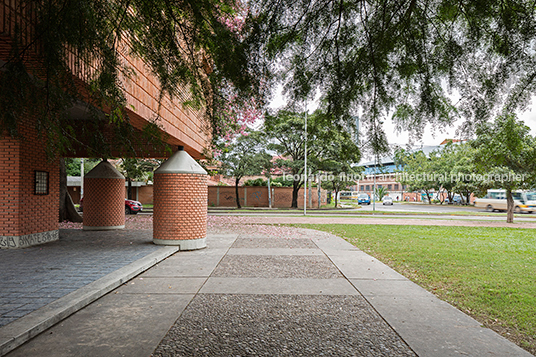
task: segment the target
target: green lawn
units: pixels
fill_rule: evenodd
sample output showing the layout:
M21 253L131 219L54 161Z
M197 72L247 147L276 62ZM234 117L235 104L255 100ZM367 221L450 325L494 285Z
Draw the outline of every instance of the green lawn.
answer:
M474 317L486 326L495 330L534 354L536 349L536 232L530 229L464 227L366 225L322 225L304 224L298 226L330 232L345 238L354 245L382 261L436 295Z

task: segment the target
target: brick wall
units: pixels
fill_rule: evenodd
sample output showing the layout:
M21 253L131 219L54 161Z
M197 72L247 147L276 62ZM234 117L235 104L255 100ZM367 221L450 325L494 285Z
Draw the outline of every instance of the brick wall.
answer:
M154 202L153 225L153 238L161 240L188 240L205 238L207 230L207 176L198 174L154 174Z
M46 232L58 229L59 205L59 160L49 161L35 129L34 120L28 119L21 122L19 129L24 136L23 140L17 140L4 135L0 139L0 236L21 236L36 233ZM49 193L45 195L35 195L35 170L48 172L48 183Z
M265 186L239 186L239 192L240 202L243 207L269 207L268 196L268 188ZM235 186L208 186L208 205L211 207L236 207L236 199ZM292 188L286 187L272 187L272 208L287 208L291 207L292 201ZM317 188L312 188L312 207L318 207L318 197ZM300 189L298 195L298 207L303 207L303 189ZM321 204L326 204L327 196L327 191L321 190ZM309 200L309 192L308 194L308 202Z

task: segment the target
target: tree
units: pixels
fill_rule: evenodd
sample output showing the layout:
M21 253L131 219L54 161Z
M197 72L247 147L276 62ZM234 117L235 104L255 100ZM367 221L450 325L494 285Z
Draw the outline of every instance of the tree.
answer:
M385 187L383 186L376 188L376 190L375 195L379 198L377 199L381 200L386 196L389 194L389 193Z
M155 168L159 166L161 162L157 160L149 159L123 158L119 164L119 168L128 183L128 187L127 191L128 199L132 199L132 181L141 180L149 180Z
M241 208L239 193L238 187L241 179L245 176L257 175L261 174L264 168L272 157L263 150L260 139L260 133L251 132L246 135L239 136L235 141L226 148L220 157L221 165L221 170L225 176L231 177L235 177L235 191L237 208Z
M329 190L333 190L335 199L335 209L338 205L338 193L344 190L350 186L356 184L357 176L362 172L361 168L351 166L360 162L361 156L360 150L351 138L348 132L344 130L333 130L330 134L330 140L325 141L326 149L323 155L323 159L318 161L319 170L328 174L321 177L327 177L327 179L322 181L321 186Z
M243 34L248 8L235 0L180 1L170 0L158 2L139 0L128 1L110 0L46 1L18 0L5 7L7 21L28 18L22 23L10 22L11 52L3 54L0 75L0 131L6 130L11 136L20 137L18 124L28 116L36 118L36 127L46 143L52 158L71 150L73 143L83 142L91 146L92 154L97 157L110 157L109 148L114 145L132 153L150 138L161 144L161 138L155 138L156 132L149 122L142 138L135 136L125 110L126 100L123 82L136 74L123 58L123 53L141 59L159 81L161 91L158 100L162 100L167 95L203 112L214 140L226 134L228 129L238 129L236 121L230 118L229 103L235 114L240 107L248 108L252 94L259 92L260 73L255 73L255 62L248 60ZM95 120L74 124L69 121L68 109L82 102L87 103L87 108ZM102 135L94 126L105 119L113 133L111 138ZM90 140L82 136L84 131L90 134ZM86 82L81 85L80 78Z
M307 115L307 141L305 137L305 118L303 114L283 110L273 115L266 115L263 129L269 139L268 150L274 150L281 158L276 160L276 165L292 177L293 184L292 201L291 208L298 208L298 192L308 177L324 167L331 165L328 161L337 161L346 165L359 162L360 152L356 144L352 141L349 133L330 116L326 115L320 111L316 111L311 115ZM306 152L308 160L308 173L304 173L305 156Z
M471 135L474 122L485 121L505 107L512 111L517 108L523 109L536 89L535 61L536 52L528 50L536 38L536 14L532 1L472 0L453 1L447 0L399 1L326 1L258 0L259 15L255 18L258 24L259 47L267 53L270 60L278 60L276 66L267 60L276 81L283 81L287 94L297 102L320 93L322 109L336 117L351 121L352 114L360 108L364 114L361 120L375 154L387 146L382 126L383 118L392 113L397 128L408 129L415 136L421 136L427 123L434 127L447 125L463 114L467 121L466 134ZM461 96L458 105L454 105L449 94L451 89L458 89Z
M449 202L453 202L453 193L459 193L463 200L463 204L470 204L470 195L478 189L477 183L473 174L477 171L474 161L475 151L468 143L462 143L456 144L452 143L448 143L441 151L439 159L442 170L440 171L441 177L440 184L443 189L447 190L447 195Z
M476 150L474 160L481 176L479 187L483 191L487 188L501 188L506 190L507 202L507 223L513 223L514 203L512 192L517 189L530 188L534 186L536 175L536 141L529 133L531 129L512 114L505 114L500 116L491 124L483 124L478 127L476 139L470 144Z
M422 151L410 152L403 150L399 150L396 155L397 165L401 166L402 168L400 183L407 186L409 191L415 191L424 192L427 196L429 204L431 204L432 194L432 190L439 191L440 187L440 175L435 171L440 165L438 153L432 152L429 157Z

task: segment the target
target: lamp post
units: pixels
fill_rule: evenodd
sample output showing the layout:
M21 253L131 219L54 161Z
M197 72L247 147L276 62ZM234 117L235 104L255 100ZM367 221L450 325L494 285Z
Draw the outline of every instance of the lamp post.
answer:
M305 152L304 159L304 169L305 173L304 180L304 202L303 200L304 206L304 210L303 214L306 215L307 211L307 181L308 177L307 170L307 100L305 103L305 123L304 127L305 129L305 133L304 138L305 136L305 141L304 145L305 149L304 154Z

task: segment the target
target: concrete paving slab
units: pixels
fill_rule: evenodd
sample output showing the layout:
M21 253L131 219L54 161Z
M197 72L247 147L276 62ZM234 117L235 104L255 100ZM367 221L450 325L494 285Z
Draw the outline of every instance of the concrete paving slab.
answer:
M309 238L296 238L274 237L254 238L247 236L248 237L241 236L233 244L232 248L288 248L292 249L301 248L318 248Z
M25 357L29 356L50 357L99 356L113 357L117 356L140 357L146 357L150 355L193 297L193 295L168 295L110 294L71 316L49 330L8 354L9 357Z
M287 248L230 248L227 254L230 255L266 255L279 256L284 255L288 256L309 255L319 255L324 256L324 253L320 249L310 248L301 248L297 249Z
M159 264L158 264L145 274L149 277L208 277L223 257L224 253L216 254L208 254L204 255L200 254L182 254L190 252L180 252Z
M194 355L213 356L383 356L389 357L415 356L411 350L366 302L361 296L261 295L239 295L204 294L196 296L156 350L153 356L190 356Z
M146 276L146 274L142 274L123 285L114 292L117 294L192 294L196 294L205 282L207 278L182 278L168 277L162 278Z
M511 342L503 338L494 332L484 327L477 321L413 283L409 281L379 280L365 280L351 279L352 283L370 303L419 356L532 356L530 354Z
M227 277L275 278L314 278L318 279L341 278L341 274L325 256L304 255L298 256L272 256L232 255L226 255L214 271L212 276Z
M358 295L357 290L345 279L290 279L250 278L234 278L210 277L201 289L199 293L204 294L212 293L223 294L276 294L307 295Z
M409 297L417 299L438 299L435 295L429 292L410 280L405 278L398 280L392 279L386 280L388 279L350 279L351 283L366 297L384 296L403 297Z
M312 231L315 233L311 233L311 239L320 249L325 250L346 251L344 250L353 251L360 251L360 250L345 240L339 237L329 234L323 232L321 233Z
M222 248L229 248L234 242L237 238L239 234L208 234L207 237L207 248L213 249Z
M329 258L342 273L349 279L384 279L405 280L406 278L378 260L367 254L361 251L347 251L334 253L328 250L323 250Z

